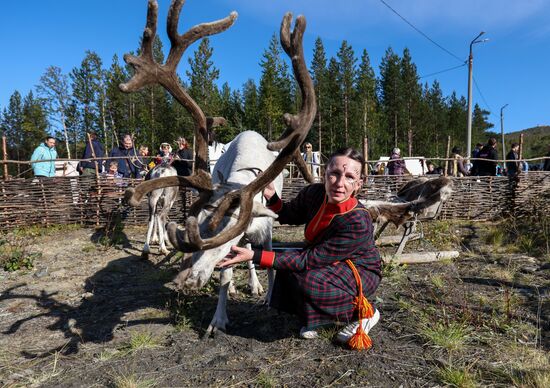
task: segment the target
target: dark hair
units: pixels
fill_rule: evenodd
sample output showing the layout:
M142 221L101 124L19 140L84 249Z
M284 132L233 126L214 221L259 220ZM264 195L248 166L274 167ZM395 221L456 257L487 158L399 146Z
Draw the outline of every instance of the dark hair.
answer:
M514 148L519 146L519 143L514 142L513 144L512 142L511 148Z
M458 146L457 146L453 147L453 148L451 152L455 154L460 154L461 150Z
M364 179L364 175L363 173L365 162L363 155L356 150L350 147L343 147L331 154L327 163L327 168L331 164L334 158L340 156L344 156L356 161L360 163L361 167L361 179Z
M495 138L491 138L489 139L487 144L491 146L493 146L497 144L497 140Z
M483 144L482 143L478 143L477 142L476 147L483 147Z
M44 138L44 142L46 142L50 139L56 140L57 142L57 139L53 136L49 135Z

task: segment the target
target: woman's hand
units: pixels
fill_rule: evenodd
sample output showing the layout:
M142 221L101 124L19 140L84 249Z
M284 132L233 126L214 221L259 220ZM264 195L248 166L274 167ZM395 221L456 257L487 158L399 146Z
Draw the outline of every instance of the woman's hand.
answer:
M263 194L264 198L269 201L276 191L275 192L275 187L273 182L270 182L264 189Z
M229 267L236 264L247 261L252 260L254 253L253 251L248 249L233 245L230 252L217 266L219 268L224 268Z

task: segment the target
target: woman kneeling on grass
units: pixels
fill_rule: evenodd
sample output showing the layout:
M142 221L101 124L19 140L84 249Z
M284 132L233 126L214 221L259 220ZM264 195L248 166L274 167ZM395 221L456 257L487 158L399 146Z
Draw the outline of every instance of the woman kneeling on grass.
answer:
M337 323L348 323L337 335L338 342L347 343L353 348L369 348L371 343L367 333L378 322L380 314L370 304L366 298L374 293L381 280L380 255L374 244L372 218L355 196L362 186L362 169L365 159L353 148L344 148L331 155L326 167L325 182L306 186L291 202L282 203L271 184L264 191L264 196L268 201L266 206L278 214L278 221L282 224L300 225L305 223L305 238L308 246L302 250L293 250L277 253L232 246L232 251L219 266L224 267L250 260L264 268L273 268L277 270L273 292L270 304L274 308L298 315L304 323L299 336L307 339L316 338L321 327Z

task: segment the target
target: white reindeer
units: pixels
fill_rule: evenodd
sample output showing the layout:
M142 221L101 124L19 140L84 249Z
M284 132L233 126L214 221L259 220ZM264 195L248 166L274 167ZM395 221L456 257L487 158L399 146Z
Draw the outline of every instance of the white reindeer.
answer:
M130 81L119 86L123 92L133 92L152 84L161 84L189 111L195 123L195 173L188 177L175 176L163 177L144 182L134 189L128 189L125 196L129 204L136 206L144 195L153 190L173 186L193 187L199 191L199 199L190 207L184 230L178 229L176 223L169 223L167 230L172 245L184 252L195 252L190 260L185 260L182 272L175 279L176 284L184 288L196 289L204 286L210 278L216 264L226 256L232 244L247 243L243 238L263 244L266 249L270 247L272 218L276 215L260 204L261 192L270 182L275 181L276 189L280 194L282 186L280 175L286 165L293 160L298 163L304 174L312 180L301 157L299 150L314 120L316 109L314 86L304 60L302 38L305 28L305 17L297 17L294 30L290 33L291 13L286 14L281 25L281 45L292 60L293 70L302 93L302 104L299 114L283 116L287 128L279 140L270 143L254 132L245 132L237 138L216 164L214 181L208 172L207 159L208 128L223 121L218 118L208 118L179 82L176 69L185 49L195 41L203 37L223 31L232 25L237 16L234 11L226 18L213 22L196 25L181 36L176 32L183 0L173 0L168 13L168 32L172 46L166 62L162 64L157 63L152 55L157 23L158 5L156 1L149 0L147 22L142 41L142 48L140 56L125 55L124 60L136 70ZM221 272L220 296L216 312L207 331L207 336L219 329L225 329L227 323L226 300L233 270L228 269ZM261 288L250 262L252 292L260 294ZM280 151L276 158L270 151Z
M166 246L168 240L166 232L166 226L168 219L168 214L177 198L179 188L177 187L167 187L155 190L148 194L148 200L149 218L147 235L145 244L142 251L142 258L148 259L151 243L158 242L160 253L167 255L169 252ZM156 179L162 177L177 176L177 172L175 168L164 163L162 163L152 169L150 175L150 179Z

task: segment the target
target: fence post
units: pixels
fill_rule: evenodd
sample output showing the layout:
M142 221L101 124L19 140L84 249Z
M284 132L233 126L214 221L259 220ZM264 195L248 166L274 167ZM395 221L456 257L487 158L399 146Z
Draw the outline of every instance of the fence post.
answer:
M365 136L363 140L363 156L365 161L368 161L369 159L368 144L368 137ZM364 175L369 175L369 167L368 163L365 163L364 170Z
M96 181L98 187L98 191L97 192L98 196L96 206L96 227L99 226L100 222L100 205L102 193L101 184L99 174L98 164L97 161L94 161ZM90 132L86 133L88 142L92 155L93 158L96 159L96 156L91 137L91 136Z
M446 158L444 166L444 176L447 176L448 174L448 165L450 156L450 152L451 136L448 136L446 152Z
M6 136L2 136L2 140L3 158L3 174L4 180L7 180L8 179L8 175L7 156L7 149Z

